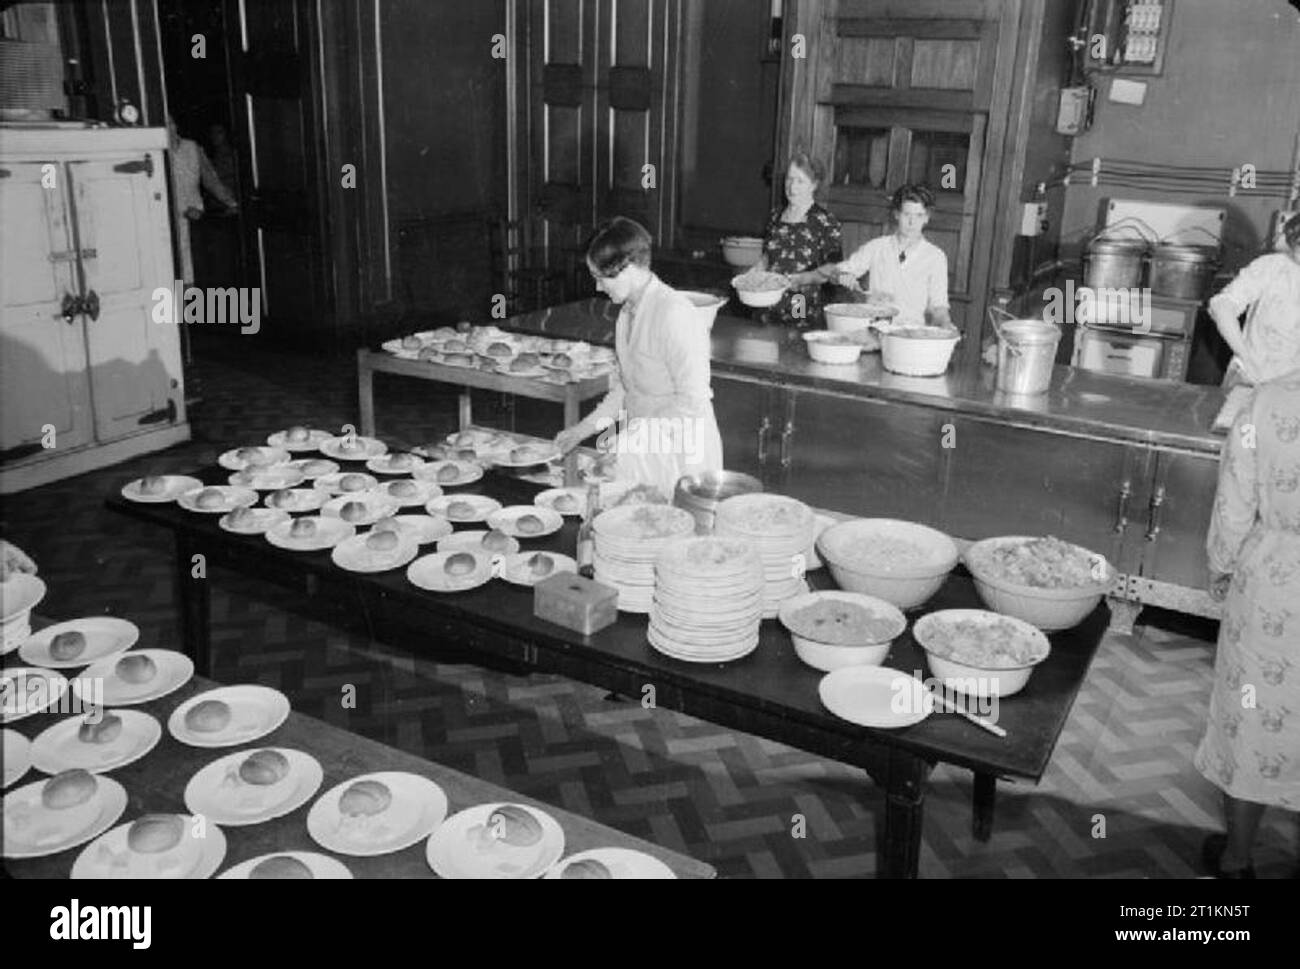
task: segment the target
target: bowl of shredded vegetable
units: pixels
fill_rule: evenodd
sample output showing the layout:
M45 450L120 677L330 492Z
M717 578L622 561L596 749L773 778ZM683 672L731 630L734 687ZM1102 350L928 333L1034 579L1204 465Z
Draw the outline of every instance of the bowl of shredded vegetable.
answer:
M1049 656L1050 645L1045 634L1027 622L984 610L954 609L930 613L916 622L911 635L925 652L931 673L949 689L970 696L1008 697L1024 689L1034 668Z
M988 608L1004 615L1023 620L1045 631L1058 631L1078 625L1094 610L1113 582L1115 573L1104 556L1052 536L1004 536L977 542L966 550L963 559L974 580L978 593Z
M939 531L916 523L891 519L856 519L828 527L817 539L816 548L819 556L828 566L836 583L843 589L881 598L902 610L918 608L936 593L958 561L957 549L951 538Z

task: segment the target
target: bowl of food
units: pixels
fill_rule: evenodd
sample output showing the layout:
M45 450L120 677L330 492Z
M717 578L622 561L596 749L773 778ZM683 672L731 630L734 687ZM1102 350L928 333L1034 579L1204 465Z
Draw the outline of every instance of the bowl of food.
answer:
M1007 697L1024 689L1034 668L1049 656L1050 645L1045 634L1030 624L1011 617L981 610L955 609L930 613L916 622L912 631L913 638L926 654L931 673L944 682L945 687L968 696Z
M836 583L843 589L880 598L903 610L913 609L923 604L937 592L958 561L958 550L950 537L927 526L894 519L855 519L833 525L822 532L816 543L817 553L829 568Z
M960 330L948 327L914 326L891 330L881 333L882 362L885 369L891 372L908 376L940 376L946 372L955 348L961 337Z
M853 665L879 665L887 654L893 641L906 629L906 620L901 611L889 603L874 597L852 592L822 591L801 595L783 602L779 607L778 618L790 633L799 658L810 666L825 672Z
M742 269L747 269L758 263L762 256L764 239L755 237L732 236L723 238L721 243L723 258L731 266Z
M811 358L817 362L835 365L850 365L856 363L864 349L864 345L856 339L856 335L826 331L811 331L803 335Z
M743 305L755 308L768 308L777 304L790 285L789 278L782 274L767 272L752 272L737 276L731 281Z
M970 546L963 555L963 561L972 576L981 599L991 610L1029 623L1047 632L1072 628L1091 614L1113 583L1114 571L1103 555L1053 537L1006 536L983 540Z
M874 320L889 319L898 314L897 308L890 305L875 303L838 303L825 306L823 310L828 329L833 332L850 334L862 331Z

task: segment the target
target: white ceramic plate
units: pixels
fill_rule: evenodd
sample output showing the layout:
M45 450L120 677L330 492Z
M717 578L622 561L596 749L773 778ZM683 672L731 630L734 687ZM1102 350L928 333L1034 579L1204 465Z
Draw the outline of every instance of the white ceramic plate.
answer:
M648 854L630 849L616 848L597 848L572 855L558 863L546 872L545 879L583 878L628 879L673 879L677 877L670 867L660 860Z
M348 571L365 574L375 574L390 571L404 567L414 560L419 551L419 546L415 541L399 533L399 543L397 548L390 552L376 552L369 549L367 545L369 535L357 535L335 546L331 553L331 558L336 565Z
M219 522L219 526L224 530L232 533L250 536L261 535L278 525L291 520L289 512L278 509L262 508L249 508L251 517L246 524L238 525L232 523L233 512L222 517Z
M427 463L425 459L417 455L406 453L391 453L380 457L369 459L366 464L368 470L377 475L395 475L400 476L413 474L415 470ZM401 467L402 459L410 459L409 464ZM397 467L393 462L398 462Z
M316 758L304 752L286 748L258 748L274 750L285 757L289 764L289 774L272 785L260 786L248 783L239 777L239 766L257 750L252 749L242 750L212 762L197 772L185 787L184 798L187 809L195 816L201 815L216 824L231 827L259 824L290 813L313 798L323 782L323 770Z
M429 502L425 509L431 514L440 515L454 523L484 523L491 514L501 509L501 503L487 496L472 494L460 494L458 495L445 495ZM458 504L468 505L472 512L468 514L449 514L449 509Z
M319 450L328 457L336 460L359 461L366 461L372 458L379 457L387 453L388 446L378 439L356 436L351 442L358 450L344 450L348 439L344 437L337 437L326 439L320 443Z
M267 440L268 446L297 453L319 450L321 443L334 437L331 433L323 430L308 429L308 439L297 441L290 441L288 435L289 429L272 433Z
M427 464L418 469L412 476L417 480L437 484L443 487L457 487L474 483L482 479L485 470L477 464L463 461L445 460ZM453 481L439 480L438 474L443 467L451 467L457 470L457 476Z
M174 710L168 720L168 730L175 739L190 746L205 748L222 748L254 742L278 729L288 717L291 708L288 698L278 690L258 685L239 685L214 689L191 697ZM185 722L185 716L191 708L203 701L222 701L231 708L230 722L222 729L214 732L193 731Z
M376 490L379 485L378 479L369 474L354 471L337 473L320 477L314 480L314 487L325 491L334 496L345 495L359 495ZM343 488L342 483L345 478L352 479L348 484L356 484L351 490Z
M101 773L117 769L142 758L154 748L162 736L162 726L155 717L140 711L121 709L104 711L104 715L113 714L122 720L122 731L112 742L101 744L80 740L79 732L86 718L77 716L64 719L45 730L32 743L31 757L35 768L49 774L80 768L93 773Z
M272 858L287 857L301 862L310 870L315 879L335 880L340 879L352 879L353 875L341 861L319 853L290 851L264 855L249 860L233 867L218 876L218 879L249 880L252 870L262 862Z
M585 513L587 502L586 489L579 487L549 489L541 492L534 497L534 504L540 507L546 508L568 517L582 517ZM571 510L562 511L555 507L555 501L566 495L572 497L575 502L575 507Z
M507 879L539 878L563 856L565 837L559 823L547 813L519 804L487 804L469 808L447 819L429 840L426 856L431 868L442 878ZM541 839L533 845L519 846L507 844L500 836L500 828L493 820L493 815L501 808L517 809L531 815L541 827Z
M250 471L236 472L229 476L228 482L231 487L245 488L261 492L286 490L296 487L305 481L306 477L301 468L294 467L289 464L277 467Z
M296 468L302 472L306 481L313 481L326 476L336 474L341 470L337 462L322 458L309 458L292 461L287 467Z
M487 521L489 527L521 539L539 538L551 535L560 530L563 525L563 516L552 509L534 505L512 506L497 510L488 516ZM519 529L518 521L525 516L532 516L540 521L541 530L532 532L525 532Z
M454 532L439 540L437 547L438 553L448 553L463 551L483 554L491 558L495 556L510 556L519 553L521 547L518 540L507 536L508 544L506 548L494 551L483 547L483 539L490 533L481 530Z
M100 616L67 621L47 627L29 637L19 651L19 656L27 663L52 669L69 669L83 667L102 659L129 650L139 640L139 628L133 623L116 617ZM57 660L50 654L50 644L59 633L80 631L86 639L85 648L79 656L68 660Z
M116 665L123 657L119 655L108 657L91 665L72 682L72 690L83 703L97 705L102 702L106 707L139 705L168 695L187 683L194 675L193 661L179 651L164 649L139 649L131 652L131 656L147 655L158 667L154 676L148 683L134 684L124 680L116 673ZM103 683L103 697L85 696L89 685L98 681Z
M44 710L59 703L69 689L68 680L59 672L39 667L11 667L3 670L0 680L2 687L2 705L0 709L0 723L12 723Z
M290 533L295 522L283 522L268 531L265 538L272 544L285 550L306 552L330 549L356 534L356 527L337 518L311 517L296 520L314 522L316 529L315 535L309 538L294 538Z
M238 508L255 506L258 501L258 493L250 489L227 486L206 486L187 492L177 499L179 505L186 510L195 513L224 515ZM202 508L197 505L198 497L205 492L213 492L221 494L221 503L217 508Z
M0 583L0 625L6 626L22 621L28 621L31 610L43 600L47 590L46 584L39 577L26 573L17 573Z
M450 576L444 570L444 564L451 553L439 553L422 557L413 562L407 569L407 579L418 588L437 593L450 593L463 592L482 586L493 578L493 558L484 553L470 553L476 558L476 570L468 576Z
M160 476L165 485L165 491L156 495L145 495L140 488L144 479L138 479L129 483L121 489L121 495L129 501L147 504L159 504L175 502L182 494L203 487L202 483L199 479L188 476L165 475Z
M205 826L203 839L193 838L193 819L180 815L186 831L179 846L157 856L143 855L132 851L127 844L127 833L132 823L122 824L99 837L78 856L71 873L72 879L177 879L198 880L210 878L219 869L227 850L227 839L219 827L210 823ZM185 847L195 841L199 844L191 854L185 854ZM156 866L160 863L174 866L164 873Z
M888 728L906 727L922 721L933 712L934 698L921 681L911 675L891 668L878 666L854 666L840 669L826 675L819 683L819 694L823 704L834 714L845 720L865 727Z
M522 460L517 459L513 454L514 449L508 452L503 453L495 458L495 463L507 468L524 468L548 463L561 457L559 450L553 445L521 445L520 448L528 447L535 452L535 457ZM536 376L542 376L539 372Z
M41 792L48 778L35 781L4 796L3 801L4 823L3 857L19 859L45 857L63 852L98 837L118 820L127 807L128 794L121 784L110 778L97 777L97 790L90 803L96 808L71 830L57 820L56 813L41 805ZM20 816L24 820L15 823Z
M428 515L397 515L392 517L399 527L399 534L406 536L420 545L434 544L453 533L453 526L444 517Z
M281 447L265 446L253 446L232 449L225 452L218 458L218 465L232 471L244 471L253 466L270 467L287 464L291 459L289 451ZM240 452L247 451L256 452L256 457L245 458Z
M3 787L7 788L21 779L31 766L31 742L26 737L14 730L4 729L2 733L3 743Z
M401 506L398 501L385 493L376 491L358 495L351 494L341 495L332 499L322 507L321 516L325 518L337 518L342 520L342 509L350 503L361 504L366 512L363 518L347 522L356 526L368 526L383 518L391 517L399 511Z
M430 501L443 496L443 491L441 487L431 482L403 479L382 484L376 493L387 496L397 503L401 508L425 507ZM408 485L412 486L414 493L410 495L402 495L396 492Z
M266 496L263 504L270 510L294 514L307 513L319 511L330 499L330 493L324 488L306 488L290 489L280 492L275 492ZM278 502L289 502L282 506Z
M447 796L435 782L417 775L400 772L379 772L353 778L330 789L313 804L307 818L308 833L322 847L339 854L361 857L374 857L403 850L426 838L443 824L448 808ZM340 798L351 785L364 780L377 781L387 786L392 794L392 801L387 810L370 818L344 819L339 808Z
M577 561L567 556L549 552L525 552L507 557L499 576L512 584L526 587L530 587L550 576L561 572L578 573ZM532 573L529 562L536 555L543 555L550 559L554 568L545 575L538 576Z

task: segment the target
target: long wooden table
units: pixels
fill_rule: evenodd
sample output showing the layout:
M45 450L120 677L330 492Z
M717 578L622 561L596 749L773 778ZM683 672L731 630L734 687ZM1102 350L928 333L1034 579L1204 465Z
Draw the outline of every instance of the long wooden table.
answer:
M164 726L163 738L144 758L107 774L126 788L130 799L119 825L147 813L188 813L183 797L186 783L204 766L238 749L289 748L307 752L319 761L325 774L318 795L351 778L378 771L406 772L428 778L439 785L449 800L448 816L474 805L503 802L525 804L547 812L558 821L565 834L565 856L593 848L613 847L639 850L662 860L681 878L716 878L714 867L630 836L606 826L296 712L271 734L238 748L202 749L180 744L165 728L172 710L191 697L219 685L197 675L189 683L166 697L131 708L155 716ZM268 853L307 851L331 855L344 863L356 878L436 878L425 857L427 839L399 852L368 858L338 855L316 844L307 832L306 817L316 798L283 817L250 826L222 827L228 849L219 871ZM9 876L17 878L67 878L84 845L45 858L0 861ZM38 713L6 726L32 739L68 714ZM14 785L16 789L44 776L33 768ZM10 666L18 665L16 652L5 658Z
M884 791L885 805L881 873L888 877L917 877L926 779L936 763L945 762L971 769L975 775L973 830L985 840L991 831L997 777L1040 780L1108 622L1104 605L1074 630L1052 635L1052 655L1036 669L1025 691L1000 703L999 722L1009 735L1002 740L955 715L937 713L918 725L898 730L867 729L841 720L822 707L817 690L822 674L799 661L787 632L776 622L764 622L759 649L744 659L721 665L697 665L674 660L655 651L646 640L646 617L622 613L614 625L587 638L534 617L532 592L496 580L469 592L441 596L409 584L403 570L379 575L358 575L337 568L326 553L294 553L272 546L263 538L231 535L219 528L216 517L191 514L174 505L138 505L114 495L106 503L114 511L173 532L184 647L203 673L210 667L209 583L192 577L193 555L204 554L208 569L225 568L297 591L304 597L344 603L369 619L382 639L422 655L434 655L449 647L515 662L533 670L558 673L638 699L653 693L655 704L865 769ZM491 473L470 489L508 505L530 503L538 487ZM954 573L928 609L981 607L970 578ZM905 671L927 671L924 655L908 633L896 640L884 664ZM525 543L525 548L574 554L577 525L569 519L560 533ZM223 483L230 473L214 465L194 473L206 483ZM824 575L813 573L814 584L830 585Z

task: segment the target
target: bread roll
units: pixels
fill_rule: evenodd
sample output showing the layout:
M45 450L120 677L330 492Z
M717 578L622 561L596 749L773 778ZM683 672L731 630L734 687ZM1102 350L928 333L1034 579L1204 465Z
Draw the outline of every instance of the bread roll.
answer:
M441 483L449 483L458 480L461 476L459 468L453 465L444 465L437 470L436 477L437 481Z
M301 879L313 879L314 875L309 867L301 861L290 856L275 856L262 860L249 871L248 879L273 879L278 880Z
M450 365L459 366L471 366L475 364L475 359L473 355L467 352L447 352L444 362Z
M528 560L528 567L531 575L538 578L543 578L551 574L555 568L554 560L550 556L543 553L537 553Z
M467 431L457 434L452 443L459 447L474 447L476 440L476 436L472 433Z
M516 805L504 805L490 815L487 823L494 835L507 844L516 847L528 847L539 843L544 835L541 825L531 813Z
M228 519L228 524L234 527L242 528L251 527L257 521L257 514L250 508L245 507L236 509L229 514Z
M364 541L367 549L377 552L392 552L400 546L400 540L399 535L392 531L371 532Z
M79 656L85 651L87 643L84 633L76 630L72 630L59 633L52 638L49 648L50 655L56 660L62 662L73 660Z
M420 351L419 360L427 362L441 362L442 354L439 350L432 347L428 347Z
M245 464L252 464L257 463L263 460L263 453L261 449L256 447L244 447L238 449L235 454L236 460Z
M534 515L530 514L523 514L515 522L516 529L520 534L529 535L539 534L545 530L545 526L541 519Z
M551 365L554 367L567 370L573 366L573 361L572 357L565 353L555 354L551 361Z
M66 810L85 804L95 795L98 786L95 776L82 769L74 769L58 773L46 782L41 791L41 799L43 806L51 810Z
M176 815L153 814L142 817L133 822L127 831L127 843L131 850L143 854L158 854L171 850L180 844L185 832L183 819Z
M247 757L240 765L238 771L240 778L248 784L260 786L269 786L279 782L289 775L290 767L288 759L281 752L271 749L263 749L255 752Z
M459 321L456 326L456 332L460 334L469 334L473 329L472 324L468 321Z
M297 444L303 444L310 441L310 432L307 427L299 426L294 426L287 431L285 435L285 439L288 443Z
M121 680L134 685L143 685L153 680L157 673L157 666L152 658L144 654L133 653L125 656L118 660L115 667L115 673Z
M515 369L534 369L539 366L541 362L539 354L531 352L525 352L519 354L514 361Z
M444 345L444 353L453 354L463 353L469 349L468 344L463 338L454 338L447 341Z
M345 521L351 523L363 522L367 518L369 513L365 503L352 501L344 504L340 510L340 518Z
M508 358L514 355L511 346L507 343L498 341L492 343L486 350L486 355L497 358Z
M550 451L535 445L525 445L511 450L511 461L518 464L531 463L545 463L551 455Z
M231 709L224 701L216 700L203 700L191 707L185 715L184 720L186 725L190 730L201 733L215 733L227 728L231 719Z
M561 879L592 880L613 880L612 872L602 863L593 859L584 859L572 863L566 866L561 873Z
M563 513L574 513L578 511L580 506L577 500L573 495L565 493L556 497L553 502L553 508L557 511Z
M481 546L486 550L496 552L504 552L509 550L512 544L510 536L499 530L494 529L488 532L481 540Z
M413 455L406 453L395 454L390 456L388 463L389 468L399 470L408 470L414 467L416 462Z
M120 716L112 713L105 713L98 723L86 721L81 724L78 730L78 737L81 742L92 744L107 744L116 740L123 730L123 722Z
M345 474L339 480L339 487L341 491L348 492L359 492L367 489L369 482L364 476L357 474Z
M459 577L471 575L477 569L477 561L473 555L461 551L450 556L444 561L444 570L448 575Z
M423 345L421 340L413 334L404 338L401 343L402 348L408 350L419 350Z
M477 456L476 450L472 448L462 448L455 451L452 455L453 459L465 462L472 462L476 460Z
M219 490L214 488L205 488L199 494L196 499L196 506L201 509L212 510L218 509L224 507L226 503L225 495Z
M399 535L404 531L404 525L394 517L386 517L375 522L371 529L371 536L386 532L393 533Z
M337 466L327 460L321 459L314 459L308 461L302 465L302 469L305 476L314 478L329 474L337 470Z
M302 540L309 539L315 537L317 533L317 523L311 519L301 519L294 522L289 529L289 534L291 538Z
M394 483L389 486L389 494L398 498L412 498L418 496L421 491L415 482L403 480Z
M376 780L363 780L351 784L342 794L339 801L339 811L345 817L367 817L376 815L386 811L392 802L392 794L388 786Z
M465 519L471 519L477 516L473 505L463 501L455 501L448 506L446 513L448 518Z
M339 449L342 453L358 455L364 455L367 449L366 445L360 438L345 438L340 445Z
M499 372L499 367L498 362L490 358L480 358L476 366L479 370L487 372Z
M288 509L295 507L297 503L297 498L292 492L292 490L287 489L272 493L265 498L265 503L269 508Z
M139 486L140 493L147 496L159 496L164 495L167 491L167 483L165 477L155 476L150 476L142 479Z

